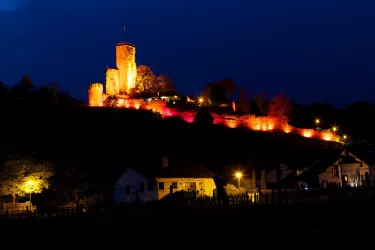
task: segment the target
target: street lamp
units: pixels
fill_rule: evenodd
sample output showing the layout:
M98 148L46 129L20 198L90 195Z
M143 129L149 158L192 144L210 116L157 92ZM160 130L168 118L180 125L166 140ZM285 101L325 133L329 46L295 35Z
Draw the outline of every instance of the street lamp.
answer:
M337 127L335 126L334 125L332 129L334 133L335 132L337 131Z
M242 173L238 172L234 175L237 177L238 181L238 188L240 192L240 180L242 176Z
M202 104L203 102L203 98L199 98L199 103Z
M347 137L347 135L343 135L343 136L344 141Z
M34 182L32 181L28 181L26 184L27 188L29 192L30 207L30 212L31 210L31 196L34 185Z
M315 121L317 128L319 128L320 121L321 120L317 118Z

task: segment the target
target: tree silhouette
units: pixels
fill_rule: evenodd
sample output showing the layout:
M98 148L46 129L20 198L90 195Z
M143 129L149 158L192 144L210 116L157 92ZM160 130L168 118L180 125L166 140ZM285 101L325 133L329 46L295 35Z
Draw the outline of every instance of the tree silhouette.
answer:
M30 77L28 76L23 76L17 85L14 86L13 89L20 92L25 92L30 91L33 87L34 89L34 85Z
M176 88L172 79L170 76L163 74L157 78L157 79L159 83L160 88L160 92L173 92L177 94L177 88Z
M248 102L249 100L246 93L244 89L241 89L240 93L239 104L239 109L244 113L249 113L250 111L249 103Z
M213 117L208 110L209 109L203 108L195 115L194 122L194 124L200 126L204 127L212 125L214 121L214 119Z
M210 104L217 105L227 101L227 95L236 93L235 92L237 87L235 83L232 79L226 78L225 79L207 84L203 90L201 96L205 98Z
M52 168L45 164L37 163L30 159L18 159L15 157L11 157L13 158L7 160L3 169L0 175L0 193L3 195L11 195L13 203L15 203L16 197L23 195L27 193L39 193L48 188L49 187L49 183L48 179L54 174Z
M263 93L255 94L257 93L253 94L253 96L259 110L261 116L262 114L262 116L266 115L267 105L266 101L267 95L265 92L261 92Z
M286 117L290 114L292 106L291 100L286 97L281 93L279 96L274 97L271 101L268 106L268 112L267 112L269 116L280 117Z
M267 180L266 169L264 168L262 168L261 175L260 189L262 190L266 190L267 188Z
M158 79L150 68L149 66L143 65L139 65L137 69L137 74L136 85L135 89L140 93L144 93L155 94L159 91L160 91L160 87Z

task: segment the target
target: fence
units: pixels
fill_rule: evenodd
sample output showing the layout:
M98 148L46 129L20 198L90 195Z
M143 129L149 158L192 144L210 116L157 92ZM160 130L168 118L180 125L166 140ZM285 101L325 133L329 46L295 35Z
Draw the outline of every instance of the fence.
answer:
M262 191L258 193L250 194L247 196L244 194L229 197L230 204L234 205L237 204L244 204L248 205L261 204L267 205L278 204L293 204L297 203L320 202L354 201L357 200L371 200L375 199L375 189L373 188L357 187L359 188L348 188L326 189L322 189L304 190L302 191L294 189L283 189L279 194L277 190L268 190Z
M36 210L36 206L34 206L28 201L29 202L21 203L2 203L2 205L1 210L10 212L23 211L30 211L28 210L34 211Z

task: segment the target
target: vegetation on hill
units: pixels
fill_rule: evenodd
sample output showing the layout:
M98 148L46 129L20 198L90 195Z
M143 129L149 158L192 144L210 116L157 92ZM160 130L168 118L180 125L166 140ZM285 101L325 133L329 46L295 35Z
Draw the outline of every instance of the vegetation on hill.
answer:
M204 109L198 114L193 124L188 124L178 118L162 119L159 113L143 110L108 108L87 108L79 101L56 89L55 85L37 88L33 85L30 78L25 77L15 87L9 88L4 84L0 85L0 113L3 123L1 154L6 155L12 152L21 158L29 156L31 152L35 158L51 163L57 175L51 180L58 180L59 185L72 192L76 200L84 196L88 188L82 186L83 181L99 189L111 189L113 183L123 171L125 167L152 161L151 167L157 167L162 156L168 156L171 161L193 161L200 162L213 170L218 170L227 165L240 164L245 168L259 172L263 169L272 169L282 162L297 168L302 161L308 163L317 157L321 157L337 149L338 144L312 140L295 135L273 132L259 132L242 129L233 129L213 124L210 114ZM314 110L320 105L313 105L309 107L298 106L291 114L292 123L306 124L302 121L318 115L328 124L329 119L323 117L334 117L333 109L324 108ZM374 108L365 109L362 107L349 109L353 118L365 114L369 117ZM367 129L368 125L361 121L349 121L357 123L360 134ZM301 113L301 121L295 117L297 113ZM306 119L306 113L312 115ZM275 107L275 112L279 112Z

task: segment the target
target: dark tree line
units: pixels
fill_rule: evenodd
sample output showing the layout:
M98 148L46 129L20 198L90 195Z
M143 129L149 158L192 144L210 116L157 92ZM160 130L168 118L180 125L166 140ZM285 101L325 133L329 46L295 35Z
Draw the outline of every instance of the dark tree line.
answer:
M160 114L144 110L109 108L86 108L80 102L59 90L53 85L36 88L29 78L25 77L14 87L0 86L0 113L3 125L1 150L3 155L12 148L20 154L34 153L38 157L53 163L59 170L54 178L60 182L65 182L78 201L87 190L82 186L83 178L85 183L89 182L100 189L111 187L123 170L125 165L146 164L149 159L157 161L163 156L168 156L171 162L190 161L201 162L214 170L229 164L245 162L256 159L268 159L270 154L277 155L273 158L284 157L289 152L296 152L304 147L316 149L321 147L322 142L315 141L292 135L263 133L239 129L230 129L223 126L213 125L213 117L204 109L199 112L193 124L188 124L178 118L162 119ZM366 135L365 131L371 131L372 122L363 118L373 116L374 109L372 105L363 104L351 106L346 112L338 110L328 105L316 104L306 107L293 104L290 119L295 126L313 127L313 117L320 117L323 125L335 122L350 135L356 133ZM343 125L353 123L352 132ZM74 180L74 185L70 185L67 180ZM345 120L346 115L348 111L350 116ZM268 154L262 154L263 150ZM256 165L255 161L250 164Z

